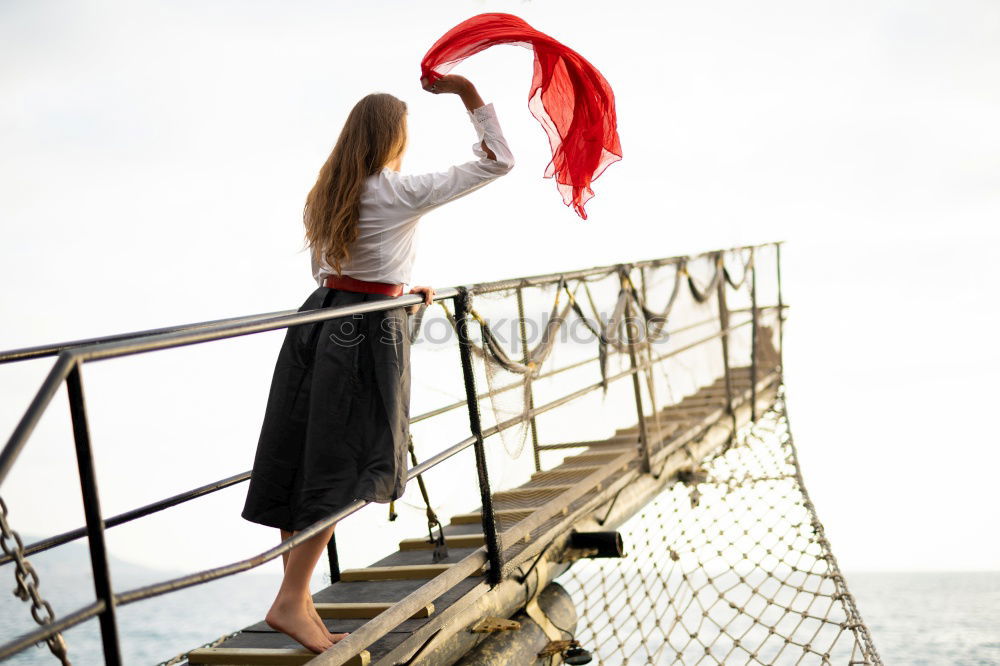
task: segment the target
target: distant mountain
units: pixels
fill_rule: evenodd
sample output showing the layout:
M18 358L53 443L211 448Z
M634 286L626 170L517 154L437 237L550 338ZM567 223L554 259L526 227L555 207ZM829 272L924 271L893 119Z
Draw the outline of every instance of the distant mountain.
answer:
M241 574L125 606L117 610L120 640L127 664L154 664L262 619L280 581L277 575ZM28 557L39 576L39 590L43 598L50 602L57 618L85 606L95 599L87 540L85 538ZM11 594L15 584L13 562L0 567L0 644L37 627L30 614L30 605ZM113 588L117 592L173 578L186 572L154 569L109 555ZM103 663L98 623L92 620L65 633L73 664L86 665ZM3 666L47 666L54 661L45 645L26 651L5 662ZM23 535L25 545L38 541L37 535Z
M87 539L84 537L75 541L29 556L29 560L43 580L50 577L63 581L69 581L82 577L90 581L91 564ZM182 572L159 570L125 560L109 552L109 564L115 588L133 587L173 577ZM44 538L33 535L21 535L25 545L34 543Z

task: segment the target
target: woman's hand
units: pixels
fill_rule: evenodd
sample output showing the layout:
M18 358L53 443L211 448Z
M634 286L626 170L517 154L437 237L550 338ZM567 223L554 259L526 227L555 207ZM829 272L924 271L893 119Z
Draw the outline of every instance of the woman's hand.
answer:
M412 294L423 294L424 298L424 305L432 305L435 292L432 286L415 286L407 293ZM416 313L420 306L418 305L407 306L407 312L412 315Z
M446 75L431 84L426 77L421 77L421 84L424 89L434 94L450 93L459 95L467 109L471 111L484 106L484 102L473 84L467 78L457 75Z
M458 75L445 75L433 83L429 83L428 79L424 77L421 78L421 84L424 89L434 94L449 93L462 95L460 94L474 88L473 84L466 78Z

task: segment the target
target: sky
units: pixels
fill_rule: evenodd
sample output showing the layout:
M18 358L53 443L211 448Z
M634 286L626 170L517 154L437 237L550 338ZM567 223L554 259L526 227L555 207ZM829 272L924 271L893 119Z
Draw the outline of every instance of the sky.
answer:
M1000 259L1000 6L987 0L943 3L912 0L598 3L588 2L60 2L5 0L0 8L0 349L299 307L315 286L302 248L301 205L351 106L369 91L391 92L408 102L410 141L403 171L437 170L469 158L475 136L456 97L430 95L419 89L419 58L441 33L476 12L510 11L579 51L600 69L615 90L623 157L598 179L585 223L564 207L551 181L541 178L549 155L544 135L526 107L532 53L517 47L495 47L456 67L493 103L518 163L510 175L422 219L414 283L445 286L783 239L783 278L789 310L785 356L789 406L806 482L843 569L850 571L982 570L1000 568L999 510L994 487L1000 449L993 418L998 371L995 267ZM104 510L114 513L250 468L281 331L94 364L83 370ZM276 543L274 532L239 519L245 485L145 522L109 531L109 546L121 558L163 569L190 571L249 557ZM59 392L2 489L15 529L42 536L83 524L65 391ZM421 530L419 496L409 492L397 523L387 523L382 504L338 526L343 563L361 567ZM54 361L45 359L0 366L0 432L9 435ZM414 363L414 404L432 406L461 393L442 379ZM475 494L440 494L443 514L471 509ZM422 456L465 436L453 440L420 442Z

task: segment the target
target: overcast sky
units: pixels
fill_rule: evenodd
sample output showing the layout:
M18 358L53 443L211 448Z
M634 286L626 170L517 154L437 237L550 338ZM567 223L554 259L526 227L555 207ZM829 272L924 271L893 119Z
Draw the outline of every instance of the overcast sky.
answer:
M223 317L297 308L315 286L302 245L301 205L351 106L368 91L389 91L409 103L410 146L403 171L435 170L469 158L474 135L457 98L423 93L418 82L420 57L445 29L480 11L510 11L581 52L602 71L616 92L624 158L596 181L586 223L563 206L552 182L541 177L549 154L543 132L526 108L532 53L517 47L492 48L457 67L495 106L518 163L509 176L424 218L414 282L441 286L785 239L785 282L791 312L786 338L787 386L805 479L845 570L995 569L1000 563L996 485L1000 443L993 421L1000 368L996 344L996 267L1000 259L1000 6L989 0L905 0L599 3L583 2L49 2L5 0L0 5L0 349ZM281 332L88 365L84 371L104 507L111 514L249 468ZM194 570L252 555L276 542L273 533L239 518L245 485L139 525L110 530L111 548L123 558L162 568ZM2 490L15 529L46 535L83 524L65 393L59 393ZM339 527L345 564L360 567L420 529L420 509L403 506L404 525L386 523L382 505ZM47 359L0 367L0 431L7 437L53 363ZM462 390L426 374L414 377L415 404L439 404ZM473 508L475 494L441 500L444 514ZM420 443L425 454L452 442Z

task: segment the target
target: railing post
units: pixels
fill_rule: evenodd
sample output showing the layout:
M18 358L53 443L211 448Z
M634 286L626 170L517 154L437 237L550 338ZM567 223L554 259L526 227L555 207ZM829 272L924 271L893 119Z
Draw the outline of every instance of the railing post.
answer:
M725 277L724 252L718 252L716 260L716 268L717 296L720 324L722 334L720 339L723 353L725 386L726 392L726 407L732 421L732 431L730 437L730 445L736 440L737 422L733 402L733 396L729 348L729 314L726 297L726 290L727 282Z
M639 378L640 371L636 356L636 334L633 324L634 315L632 299L631 282L629 276L629 267L621 266L619 270L621 289L626 293L625 324L630 362L632 371L631 375L639 430L640 468L642 473L652 473L651 462L650 446L641 392L641 382Z
M68 395L89 545L96 598L105 602L105 608L99 616L106 666L119 666L122 662L118 637L114 594L112 590L104 534L105 525L101 513L81 376L81 365L78 360L69 372L67 382Z
M488 580L491 586L496 586L502 580L502 556L488 475L474 372L471 345L468 333L468 316L470 296L467 288L460 286L455 306L455 318L466 393L471 432L475 439L474 446L482 509L481 514L489 564Z
M775 243L776 251L776 265L777 287L778 311L778 337L779 341L778 348L779 374L783 377L783 330L784 312L781 275L781 242Z
M519 322L519 329L522 351L522 361L525 365L530 361L526 328L525 313L522 288L518 287L516 292ZM538 443L537 429L535 416L533 414L529 420L529 424L532 442L535 471L541 471L540 454ZM527 387L529 409L534 410L533 387L531 379L526 376L525 380ZM561 288L561 283L557 288Z
M339 582L341 578L340 574L339 559L336 542L336 538L335 533L331 533L330 539L327 545L327 553L330 571L331 580L331 584Z
M647 388L651 404L651 411L654 421L653 426L656 430L658 438L662 428L660 420L660 413L656 396L655 389L653 351L650 339L648 326L644 326L645 336ZM647 276L645 267L640 267L641 292L643 303L648 305Z
M755 247L750 247L750 255L749 268L751 272L750 276L752 324L751 345L751 364L750 368L751 376L751 422L757 422L757 391L758 369L758 356L757 352L759 316L758 312Z

